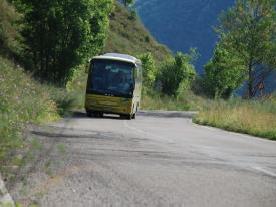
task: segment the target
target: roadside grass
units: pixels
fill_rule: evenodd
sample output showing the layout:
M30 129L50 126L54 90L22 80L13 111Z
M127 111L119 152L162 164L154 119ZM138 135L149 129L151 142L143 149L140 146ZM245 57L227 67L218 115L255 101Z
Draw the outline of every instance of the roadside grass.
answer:
M152 91L148 91L143 93L142 102L142 107L140 107L144 110L155 110L176 111L197 111L201 109L201 103L206 101L204 99L198 96L194 95L191 91L188 90L183 92L177 97L172 97L160 94L160 93Z
M0 170L3 174L3 176L10 171L10 169L21 165L25 161L22 158L22 152L26 153L30 149L39 145L38 143L31 143L33 142L24 138L23 134L25 127L29 124L39 124L57 120L69 110L72 108L73 102L73 97L69 96L65 89L57 88L53 86L44 85L40 84L32 79L31 76L25 73L22 68L16 65L10 61L0 56L0 137Z
M198 124L211 126L220 128L231 131L248 134L265 138L272 140L276 140L276 95L264 99L258 100L243 100L238 98L234 98L227 101L222 100L205 102L202 109L198 115L193 121Z

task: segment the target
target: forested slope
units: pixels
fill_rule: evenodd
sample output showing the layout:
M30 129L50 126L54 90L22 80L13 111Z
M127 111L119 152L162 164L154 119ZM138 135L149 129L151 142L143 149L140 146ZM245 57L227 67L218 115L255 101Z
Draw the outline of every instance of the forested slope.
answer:
M135 56L140 55L147 52L151 52L157 61L161 61L167 57L171 55L170 50L165 46L158 43L151 35L136 16L132 13L127 11L122 5L116 3L113 11L110 15L110 24L107 41L103 52L116 52L130 54Z

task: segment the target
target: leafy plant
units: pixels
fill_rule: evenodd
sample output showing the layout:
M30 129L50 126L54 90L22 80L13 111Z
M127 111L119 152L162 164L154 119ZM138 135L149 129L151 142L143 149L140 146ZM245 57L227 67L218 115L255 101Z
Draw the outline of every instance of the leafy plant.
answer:
M31 60L28 68L32 70L36 76L43 80L53 82L60 85L65 85L67 81L71 78L73 68L99 52L103 47L108 24L108 15L112 6L112 0L103 0L99 1L85 0L49 0L43 1L21 0L24 6L23 10L24 14L25 26L23 32L25 38L25 42L28 47L26 51L26 58Z
M271 72L271 71L276 69L276 37L275 39L276 31L276 12L275 8L276 0L237 0L235 6L224 13L222 15L219 20L221 25L217 29L218 34L223 42L227 42L224 46L224 50L231 51L232 54L237 54L243 64L240 69L245 69L247 74L245 78L247 82L247 97L251 98L255 96L259 88L260 84L262 84L264 80ZM228 67L231 67L231 61Z
M21 17L19 13L16 11L14 7L5 0L0 0L0 52L5 53L18 53L21 49L20 41L21 37L19 31L20 26L19 28L18 22Z
M246 75L245 72L246 69L244 65L243 59L238 56L235 52L226 49L222 42L216 46L213 58L205 66L205 73L203 77L203 81L205 93L210 95L212 97L219 98L223 97L225 98L229 98L233 91L239 87L240 87L244 80Z
M155 62L155 61L151 53L146 53L142 55L141 54L140 58L142 62L143 68L143 82L144 86L151 88L152 88L155 81L157 72L157 68Z
M160 73L158 75L158 80L161 84L162 92L168 95L178 96L179 93L184 90L189 88L193 79L195 78L196 74L195 68L194 67L191 62L195 57L196 52L193 49L191 54L187 54L177 53L175 57L169 59L162 64Z

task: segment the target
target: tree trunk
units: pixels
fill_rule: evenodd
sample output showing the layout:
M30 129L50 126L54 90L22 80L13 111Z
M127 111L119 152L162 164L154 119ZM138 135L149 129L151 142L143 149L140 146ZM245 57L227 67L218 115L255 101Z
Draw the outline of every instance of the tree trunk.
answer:
M248 98L250 99L254 97L254 81L253 70L251 62L248 69Z

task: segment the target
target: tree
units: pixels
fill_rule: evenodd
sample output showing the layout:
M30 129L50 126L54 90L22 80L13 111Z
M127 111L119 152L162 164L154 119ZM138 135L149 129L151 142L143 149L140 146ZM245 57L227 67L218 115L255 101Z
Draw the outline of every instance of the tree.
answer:
M193 49L191 54L183 54L179 52L178 52L174 58L169 59L163 63L162 68L161 66L161 71L158 76L158 80L161 82L162 88L162 92L168 95L178 96L180 92L190 87L192 80L195 78L196 74L195 69L191 62L194 60L196 52Z
M126 8L128 5L129 5L133 4L135 0L123 0L123 2Z
M155 82L157 71L157 70L154 59L151 53L146 53L142 55L141 55L140 59L141 59L143 67L143 82L145 86L150 88L153 87L154 82Z
M31 60L32 68L34 74L44 80L53 82L60 85L64 85L70 77L72 73L72 68L81 63L85 60L99 52L103 48L108 22L108 15L111 9L112 0L46 0L42 2L38 0L20 0L24 4L25 22L25 27L23 32L28 48L26 51L26 58Z
M230 50L221 42L221 43L217 45L215 49L213 58L205 65L204 70L205 68L205 73L203 77L203 82L206 93L211 96L217 98L222 98L220 97L229 98L229 97L235 89L241 86L244 80L246 69L243 60L234 52Z
M21 40L20 32L19 28L20 28L17 23L21 16L15 9L12 5L5 0L0 0L0 52L7 54L8 53L18 53L18 50L21 50L20 40Z
M247 94L248 98L254 97L257 93L259 84L270 74L270 72L276 68L276 57L275 53L276 43L276 12L275 10L276 0L237 0L236 5L220 17L220 25L217 30L222 40L227 42L227 47L235 53L237 53L241 57L247 72L246 81L247 79Z

